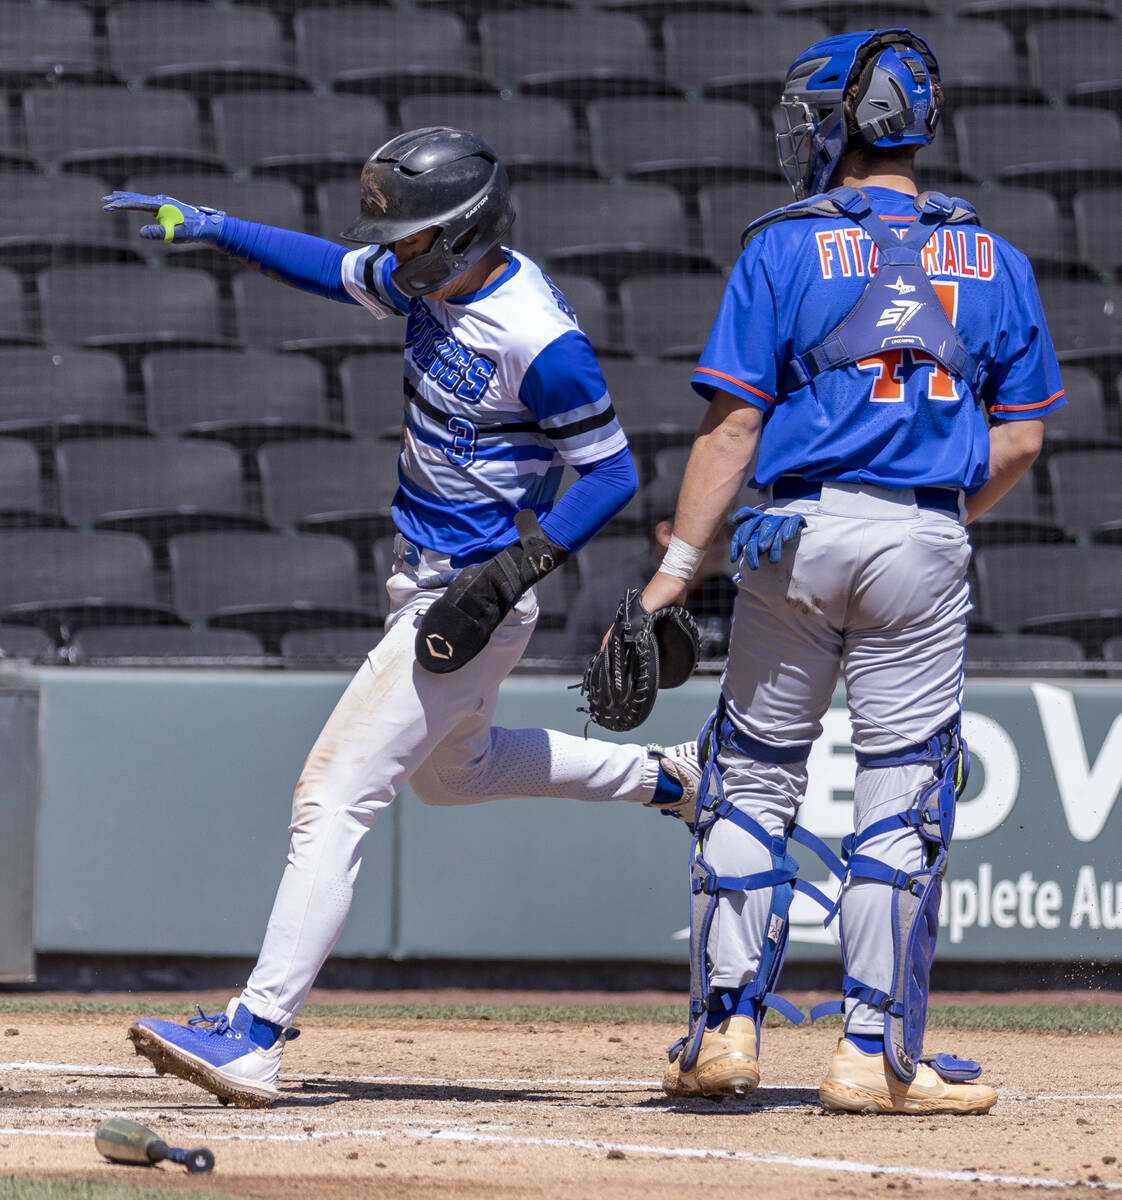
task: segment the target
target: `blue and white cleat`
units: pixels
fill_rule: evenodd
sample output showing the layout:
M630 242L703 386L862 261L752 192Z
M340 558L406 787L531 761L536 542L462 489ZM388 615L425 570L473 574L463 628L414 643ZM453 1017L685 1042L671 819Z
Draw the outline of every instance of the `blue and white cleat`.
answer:
M234 997L224 1013L207 1016L202 1009L185 1026L168 1021L144 1019L136 1021L127 1032L137 1054L150 1059L159 1074L175 1075L215 1095L221 1103L248 1108L265 1108L280 1095L276 1086L284 1043L298 1036L299 1031L257 1018Z
M657 759L661 773L676 785L671 796L663 788L661 776L653 797L644 803L649 807L678 818L690 825L696 816L697 792L702 777L702 768L699 758L697 742L693 741L669 747L653 744L647 746L648 753Z

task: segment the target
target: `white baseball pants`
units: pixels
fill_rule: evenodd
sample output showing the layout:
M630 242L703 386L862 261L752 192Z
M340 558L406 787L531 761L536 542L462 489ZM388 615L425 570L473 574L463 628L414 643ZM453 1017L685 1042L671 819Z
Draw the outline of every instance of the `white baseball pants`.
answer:
M399 562L387 586L392 604L385 635L353 678L311 750L295 789L288 858L258 960L240 1000L257 1016L286 1025L293 1020L339 936L350 907L365 834L407 781L428 805L461 805L508 797L564 797L592 801L651 799L658 778L658 762L642 745L619 745L541 729L511 730L491 727L499 686L524 651L539 612L531 590L495 632L485 650L460 670L444 675L427 674L414 660L415 625L441 592L420 586L416 571Z
M723 690L729 717L740 730L772 746L785 747L810 743L817 737L840 671L844 673L855 750L879 754L925 740L948 724L959 710L967 613L971 609L966 573L971 550L962 523L940 512L917 508L910 493L860 485L826 484L819 499L771 505L771 511L803 512L808 524L777 566L765 560L757 570L742 569ZM892 991L892 888L878 882L848 882L841 907L843 945L850 975L873 987ZM797 815L807 783L806 764L768 764L727 748L720 757L727 799L777 837ZM713 987L735 988L755 979L770 913L771 889L719 898L708 946ZM909 809L935 774L925 763L888 768L857 769L854 791L854 824L858 833L883 817ZM730 821L720 820L709 831L703 853L717 874L741 876L771 868L770 854L762 844ZM924 860L919 836L902 828L864 844L861 852L905 871L918 870ZM847 1000L846 1029L855 1033L882 1034L884 1016L866 1005Z

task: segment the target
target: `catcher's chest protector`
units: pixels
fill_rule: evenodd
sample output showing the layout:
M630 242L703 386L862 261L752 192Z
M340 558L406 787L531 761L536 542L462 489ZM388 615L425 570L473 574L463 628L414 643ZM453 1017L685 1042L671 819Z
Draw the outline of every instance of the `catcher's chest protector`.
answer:
M938 193L925 193L915 221L901 237L873 211L865 195L853 188L841 188L778 211L749 226L744 241L766 224L791 217L835 217L853 220L872 240L878 251L877 269L854 308L821 343L795 355L787 365L782 380L785 392L800 389L824 370L848 366L891 350L910 349L933 357L955 377L965 381L977 399L984 379L980 366L968 352L921 264L923 247L943 224L978 223L974 210L961 201L952 200Z

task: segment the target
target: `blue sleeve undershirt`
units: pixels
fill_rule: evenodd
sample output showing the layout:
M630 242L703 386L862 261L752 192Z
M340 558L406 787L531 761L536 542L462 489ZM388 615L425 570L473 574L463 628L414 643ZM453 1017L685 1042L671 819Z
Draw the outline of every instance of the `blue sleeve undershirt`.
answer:
M543 531L550 540L565 547L572 553L580 549L613 517L626 505L637 489L638 481L630 451L626 448L607 458L579 469L580 476L562 496L553 508L540 522Z
M259 269L264 273L294 287L340 302L355 304L359 303L346 291L342 281L342 262L348 252L346 248L321 238L227 216L216 243L219 248L237 260Z

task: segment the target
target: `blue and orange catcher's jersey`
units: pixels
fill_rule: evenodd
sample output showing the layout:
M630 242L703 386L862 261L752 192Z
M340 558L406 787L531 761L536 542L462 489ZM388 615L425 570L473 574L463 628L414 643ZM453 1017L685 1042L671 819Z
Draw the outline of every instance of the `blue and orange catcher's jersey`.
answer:
M794 474L816 481L842 481L897 488L931 485L977 491L988 479L989 422L1041 418L1065 404L1060 372L1028 258L997 236L976 225L943 225L924 246L922 264L965 346L986 376L979 396L927 354L907 349L887 350L850 365L823 371L804 385L784 392L782 381L790 359L821 343L852 312L877 267L876 247L862 228L847 218L801 217L776 221L752 235L734 268L706 345L690 382L704 398L723 390L765 411L753 486L766 487L782 474ZM867 188L874 212L898 229L917 218L912 196L883 188Z

